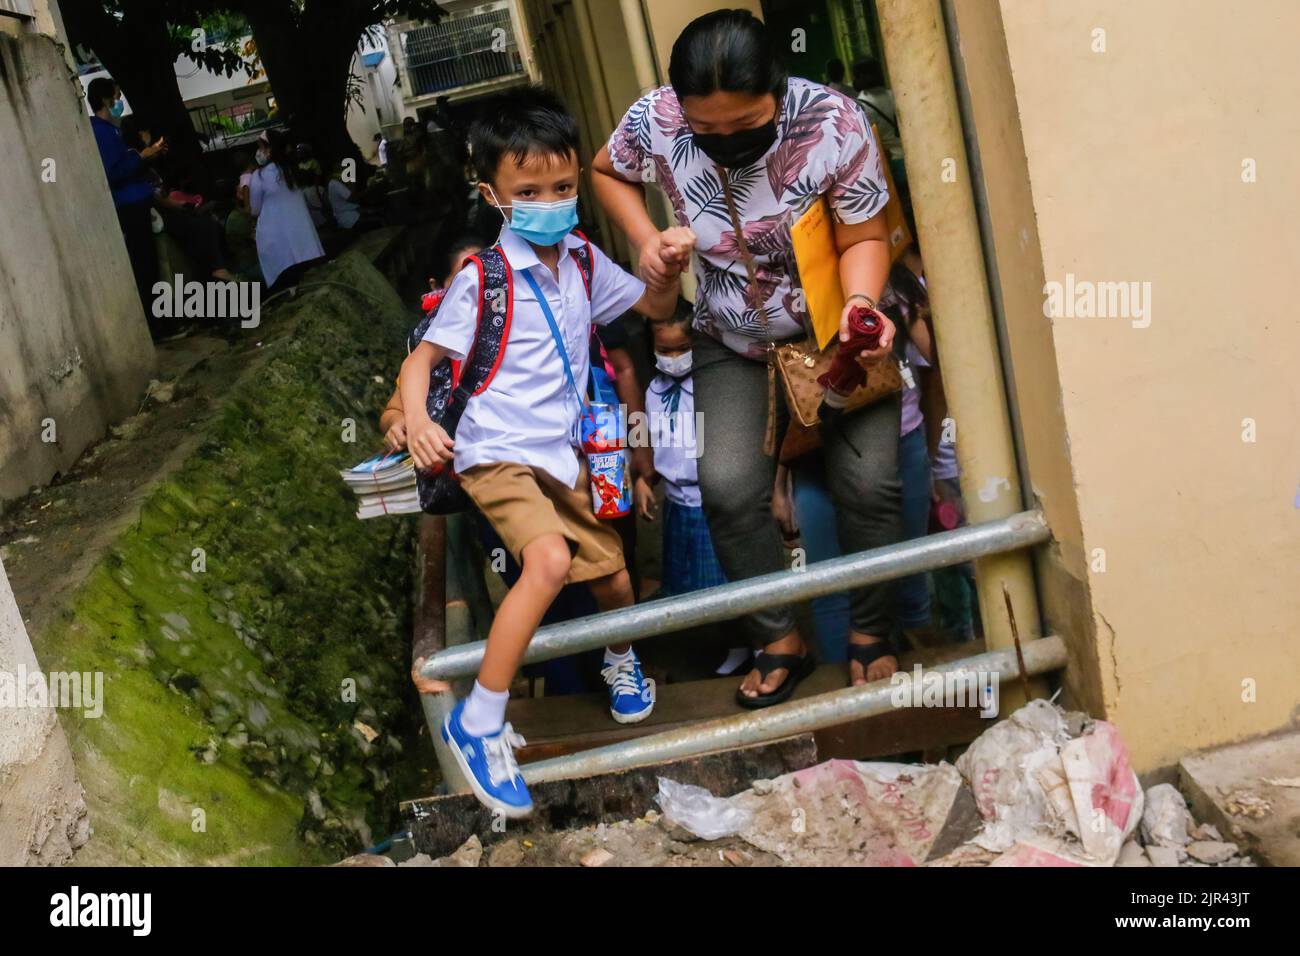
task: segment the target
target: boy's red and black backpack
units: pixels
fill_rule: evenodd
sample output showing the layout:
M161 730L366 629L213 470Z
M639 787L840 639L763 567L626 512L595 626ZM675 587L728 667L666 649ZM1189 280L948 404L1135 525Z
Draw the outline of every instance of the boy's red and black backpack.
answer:
M445 359L431 370L426 409L431 419L438 424L453 438L469 399L488 388L504 356L513 314L513 277L511 268L499 244L468 258L478 271L480 293L476 331L469 353L464 361ZM417 487L421 509L430 514L448 514L469 509L470 503L450 462L430 471L417 471ZM589 241L580 233L576 233L585 242L571 253L580 271L590 301L593 259ZM417 346L438 314L436 307L419 322L408 337L408 352Z

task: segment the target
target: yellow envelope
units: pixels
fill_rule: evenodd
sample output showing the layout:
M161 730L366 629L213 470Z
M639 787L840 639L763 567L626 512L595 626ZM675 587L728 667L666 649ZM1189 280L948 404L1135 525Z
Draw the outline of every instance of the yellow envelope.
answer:
M824 194L791 227L793 247L805 300L819 349L825 348L838 332L840 315L844 309L845 298L840 279L839 254L835 243L833 221L827 198ZM891 248L891 264L911 244L912 238L888 164L882 162L889 198L884 213Z

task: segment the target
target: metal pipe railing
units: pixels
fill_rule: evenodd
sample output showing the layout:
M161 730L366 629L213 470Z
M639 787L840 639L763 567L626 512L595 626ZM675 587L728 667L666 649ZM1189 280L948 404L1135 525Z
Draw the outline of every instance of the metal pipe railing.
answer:
M943 386L948 415L961 426L956 448L964 506L972 524L996 520L1025 507L1027 500L1020 481L1002 359L993 311L955 78L943 14L944 0L875 0L881 39L893 90L920 246L924 249L926 280L936 347L943 360ZM1001 649L1013 646L1009 617L1003 613L1005 586L1017 619L1030 631L1039 630L1041 618L1029 556L1001 553L976 562L975 579L987 647ZM1005 702L1011 708L1024 701L1020 690L1008 687ZM932 176L932 169L955 167L955 177Z
M796 700L762 710L741 713L619 743L524 765L520 770L527 783L580 778L771 741L898 710L898 698L911 699L912 674L901 670L893 678ZM927 671L975 679L980 676L996 674L999 683L1022 676L1014 647L929 667ZM1023 646L1024 670L1029 675L1039 675L1065 667L1067 659L1065 644L1060 636L1050 636L1028 642Z
M797 571L781 571L679 596L657 600L538 629L529 646L523 662L532 663L729 619L779 604L805 600L1047 542L1051 534L1040 511L1027 511L999 520L948 531L818 563ZM426 661L421 672L427 679L448 680L477 674L486 642L479 641L447 648Z

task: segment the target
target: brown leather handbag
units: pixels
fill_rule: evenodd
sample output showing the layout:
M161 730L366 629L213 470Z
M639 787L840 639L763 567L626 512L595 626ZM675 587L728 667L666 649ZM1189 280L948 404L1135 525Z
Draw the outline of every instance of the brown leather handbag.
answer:
M834 340L824 349L818 350L815 339L810 337L807 341L782 344L775 349L776 359L793 422L805 427L815 427L819 422L818 412L825 390L816 379L828 370L839 346L838 340ZM895 361L890 357L872 365L863 385L850 394L844 407L845 412L855 410L901 391L903 380Z
M820 438L816 430L819 420L819 410L825 390L816 379L828 370L839 347L838 338L822 349L818 349L815 336L801 342L788 342L768 349L769 378L779 374L791 417L791 431L802 430L806 434L794 437L803 454L820 446ZM863 385L849 395L844 407L846 413L898 393L903 387L903 380L894 359L888 358L871 366ZM725 169L717 167L738 248L747 270L754 309L763 319L766 331L766 315L757 297L757 277ZM769 383L768 435L764 448L769 455L774 452L775 391ZM782 448L781 461L788 461L785 450L792 440L788 436Z

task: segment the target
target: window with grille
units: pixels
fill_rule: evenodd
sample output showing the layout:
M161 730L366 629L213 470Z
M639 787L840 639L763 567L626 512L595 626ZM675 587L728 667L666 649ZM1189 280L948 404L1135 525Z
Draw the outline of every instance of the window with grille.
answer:
M417 27L404 32L401 37L401 47L411 84L411 95L421 96L523 73L524 69L508 7L504 3L497 8L467 16L447 19L435 24Z

